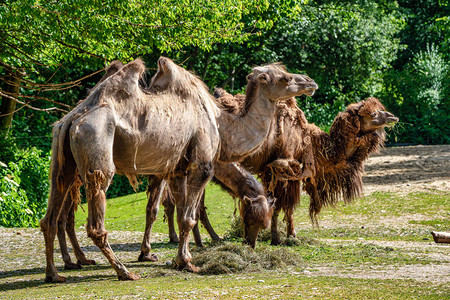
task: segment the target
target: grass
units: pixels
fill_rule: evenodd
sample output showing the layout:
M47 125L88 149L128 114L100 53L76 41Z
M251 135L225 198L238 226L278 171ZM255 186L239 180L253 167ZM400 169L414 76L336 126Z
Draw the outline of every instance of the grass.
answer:
M86 236L84 226L87 215L81 208L76 213L77 233L86 255L99 263L95 266L87 266L80 270L63 271L59 251L54 255L60 274L67 277L68 282L64 284L47 284L43 282L45 267L42 236L37 229L0 229L0 299L88 298L188 299L303 298L316 297L322 299L350 298L355 299L404 299L409 298L450 299L450 289L448 269L450 263L449 246L432 243L430 231L450 231L450 193L433 192L402 195L391 193L375 193L360 199L350 205L339 205L335 208L325 209L321 215L321 230L313 230L308 217L306 196L302 196L302 202L295 215L299 239L286 241L291 246L270 246L268 241L259 241L255 251L241 245L241 239L231 239L224 244L212 245L207 242L207 249L201 249L191 245L194 262L203 269L200 275L173 270L169 263L176 256L177 246L168 242L167 226L163 221L163 207L152 230L152 249L161 259L156 263L141 263L136 261L145 224L146 198L144 192L108 200L106 227L110 232L109 238L113 249L130 270L141 275L142 279L135 282L120 282L104 257ZM223 236L231 227L235 205L231 197L213 184L207 187L206 202L211 223L219 235ZM202 227L202 234L207 235Z

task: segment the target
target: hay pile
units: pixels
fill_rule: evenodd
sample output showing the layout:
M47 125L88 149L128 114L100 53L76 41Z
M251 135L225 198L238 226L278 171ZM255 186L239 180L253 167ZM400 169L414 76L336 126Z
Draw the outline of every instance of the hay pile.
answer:
M228 242L222 243L224 244L209 248L198 248L192 252L197 252L193 256L192 263L200 267L200 274L224 274L244 272L260 271L264 269L274 269L289 266L297 266L302 260L300 255L286 248L280 248L272 249L267 247L259 248L256 251L245 245Z
M290 246L301 246L312 245L316 246L320 244L320 242L314 239L305 237L290 237L286 238L286 224L284 223L279 225L278 231L283 245ZM244 234L243 224L239 216L233 219L229 230L225 233L224 238L226 240L237 240L243 238ZM260 232L258 236L258 241L267 242L271 240L271 232L269 228Z

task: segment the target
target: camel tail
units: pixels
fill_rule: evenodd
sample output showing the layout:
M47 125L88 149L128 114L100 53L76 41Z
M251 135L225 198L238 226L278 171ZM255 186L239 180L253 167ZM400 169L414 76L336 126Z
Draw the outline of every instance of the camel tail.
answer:
M71 120L68 120L57 123L54 127L52 133L53 137L52 146L52 152L50 170L49 174L51 182L52 188L56 187L57 190L61 191L64 187L64 182L65 178L63 170L67 163L68 159L74 162L74 159L70 149L70 141L68 135L68 130L70 127Z

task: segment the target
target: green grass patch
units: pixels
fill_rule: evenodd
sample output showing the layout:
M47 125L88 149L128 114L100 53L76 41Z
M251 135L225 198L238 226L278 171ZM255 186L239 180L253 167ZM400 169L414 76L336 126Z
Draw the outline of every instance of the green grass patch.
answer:
M158 263L137 263L145 222L146 195L142 193L107 200L106 227L110 232L109 241L116 254L130 270L141 275L142 279L136 282L119 282L114 271L104 257L86 236L84 228L87 209L79 209L76 214L77 234L87 257L98 261L98 266L84 266L81 270L62 271L62 262L56 241L55 261L61 275L69 280L64 284L44 284L45 261L43 238L38 229L0 229L2 240L0 244L0 298L11 299L44 299L51 298L80 299L142 298L169 299L206 298L223 299L250 298L280 298L284 299L316 297L322 299L405 299L409 298L450 299L450 283L442 276L449 263L447 245L434 244L429 232L433 230L449 231L449 194L436 192L401 195L390 193L375 193L357 200L351 205L338 204L336 208L326 208L320 215L321 230L314 230L308 218L308 199L303 195L300 207L295 213L298 238L288 238L283 246L270 246L268 231L262 234L255 251L241 244L238 230L233 222L235 206L233 199L216 185L211 184L207 186L206 203L211 223L219 235L229 237L225 243L213 245L207 241L205 250L190 243L193 262L201 267L201 274L195 274L174 270L170 263L177 255L177 245L168 243L167 226L163 221L163 208L152 230L156 240L152 245L152 252L161 257ZM416 272L418 276L424 271L429 273L420 280L414 280ZM403 275L396 270L406 268Z

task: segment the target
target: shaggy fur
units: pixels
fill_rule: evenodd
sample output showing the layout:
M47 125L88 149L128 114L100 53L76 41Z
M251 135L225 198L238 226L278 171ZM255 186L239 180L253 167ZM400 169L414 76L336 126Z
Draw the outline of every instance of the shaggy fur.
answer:
M271 131L270 136L257 152L247 158L242 162L244 166L261 177L264 185L277 200L272 222L272 243L276 244L280 243L277 227L277 219L279 211L283 209L285 213L285 219L288 223L287 234L295 236L293 220L293 213L300 199L300 181L303 181L304 189L310 196L310 218L317 227L317 217L324 205L333 205L341 199L346 202L350 202L361 194L362 186L363 163L369 155L376 152L382 147L385 137L384 127L391 122L398 122L397 118L385 110L383 106L378 99L371 97L364 101L349 105L346 110L336 117L330 130L330 134L325 133L313 124L308 123L303 113L295 104L295 98L277 105L276 122ZM220 89L216 94L218 100L230 111L238 111L241 107L241 96L233 97ZM298 172L298 167L292 159L302 163L302 168Z

